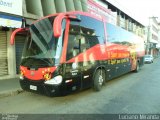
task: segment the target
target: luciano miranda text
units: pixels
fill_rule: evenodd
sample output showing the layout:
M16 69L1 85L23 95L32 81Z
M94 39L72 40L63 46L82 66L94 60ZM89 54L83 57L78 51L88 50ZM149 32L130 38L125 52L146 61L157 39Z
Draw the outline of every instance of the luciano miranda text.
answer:
M128 119L135 120L140 120L138 119L147 120L159 120L160 119L160 115L152 114L119 114L119 119L124 120L130 120Z

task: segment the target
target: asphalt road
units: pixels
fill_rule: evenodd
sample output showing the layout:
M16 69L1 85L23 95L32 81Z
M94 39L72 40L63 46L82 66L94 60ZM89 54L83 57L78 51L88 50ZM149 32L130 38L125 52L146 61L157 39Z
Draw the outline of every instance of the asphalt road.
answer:
M0 113L31 114L108 114L112 113L113 114L128 113L134 114L138 113L142 114L153 113L151 114L160 113L160 59L156 59L153 64L145 64L141 70L137 74L132 72L107 82L100 92L95 92L91 89L86 90L73 94L68 95L63 97L54 97L52 98L28 92L24 92L17 95L3 98L0 99Z

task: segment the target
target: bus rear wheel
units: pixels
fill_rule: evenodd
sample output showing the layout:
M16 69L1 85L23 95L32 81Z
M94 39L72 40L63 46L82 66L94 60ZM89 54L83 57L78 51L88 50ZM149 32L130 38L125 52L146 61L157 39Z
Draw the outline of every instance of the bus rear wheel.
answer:
M94 82L93 87L95 91L100 91L102 87L102 86L105 82L105 71L103 69L100 69L96 70L96 71L94 75L93 82Z

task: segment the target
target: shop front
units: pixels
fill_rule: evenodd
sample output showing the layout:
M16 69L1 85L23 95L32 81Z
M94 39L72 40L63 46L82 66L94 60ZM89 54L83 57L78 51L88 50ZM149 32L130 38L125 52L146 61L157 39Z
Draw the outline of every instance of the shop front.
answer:
M16 68L16 57L15 46L11 46L9 43L10 37L12 32L15 28L19 28L21 27L22 19L22 0L1 0L0 5L0 40L0 79L4 77L5 78L10 77L14 77L16 74L15 70Z

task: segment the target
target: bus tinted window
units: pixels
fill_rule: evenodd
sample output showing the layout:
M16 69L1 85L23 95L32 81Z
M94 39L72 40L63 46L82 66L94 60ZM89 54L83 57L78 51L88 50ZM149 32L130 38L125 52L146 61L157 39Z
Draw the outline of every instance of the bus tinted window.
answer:
M101 22L95 19L85 16L81 16L81 22L79 22L71 21L70 25L69 34L68 42L67 53L67 60L68 60L74 57L83 52L84 52L91 47L92 47L98 44L104 44L104 29L103 22Z
M107 31L107 38L108 42L110 42L120 44L125 44L123 45L128 44L132 43L130 42L133 41L135 35L131 33L130 33L127 31L119 27L117 27L111 24L107 23L106 25Z
M107 23L106 26L107 34L107 38L108 42L119 44L129 46L135 46L136 48L137 49L143 51L144 49L144 42L142 38L138 36L133 33L131 33L119 27L117 27L111 24Z
M68 45L67 50L67 60L68 60L74 57L79 54L80 50L80 44L79 46L80 42L79 44L80 40L79 42L80 37L79 39L80 35L80 27L77 25L72 25L71 23L69 31Z
M99 44L97 43L102 44L104 43L104 31L103 22L97 20L90 17L85 16L81 16L81 21L80 26L83 26L85 28L89 28L90 30L90 32L86 33L88 32L83 32L88 34L86 34L89 40L90 41L93 41L89 43L91 43L91 46L95 46L92 44Z
M101 38L100 36L96 36L96 34L95 30L91 28L87 28L86 26L82 26L81 24L81 27L78 23L72 22L71 21L69 32L68 44L67 51L67 60L68 60L78 55L79 53L84 52L91 47L97 44L99 44L99 38Z

